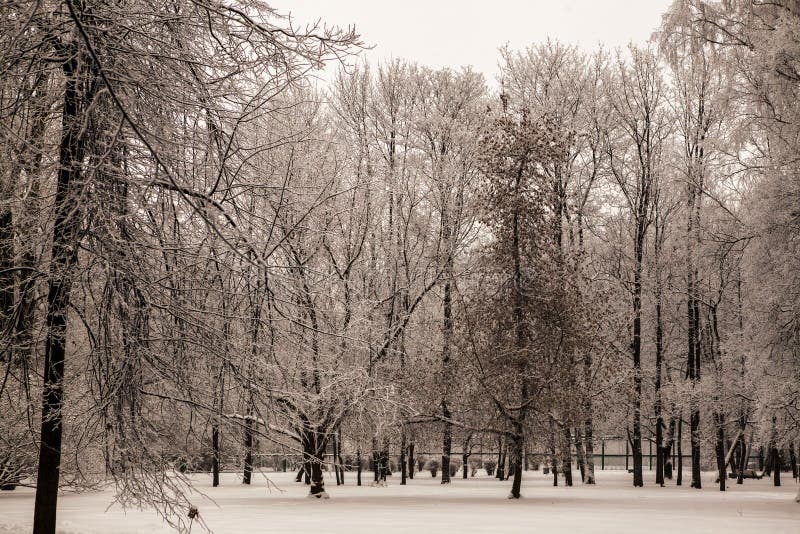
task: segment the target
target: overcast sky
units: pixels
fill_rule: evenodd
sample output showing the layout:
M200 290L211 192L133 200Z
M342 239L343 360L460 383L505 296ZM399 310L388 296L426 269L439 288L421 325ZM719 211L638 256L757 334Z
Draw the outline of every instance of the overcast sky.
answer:
M592 51L600 42L608 49L626 45L631 41L643 44L660 23L660 17L672 0L491 0L485 1L455 0L274 0L270 4L284 14L291 13L294 25L312 23L319 19L329 24L342 26L355 25L364 42L376 48L364 53L371 59L407 58L432 67L458 67L470 64L492 81L497 71L498 47L508 43L514 48L521 48L549 37Z

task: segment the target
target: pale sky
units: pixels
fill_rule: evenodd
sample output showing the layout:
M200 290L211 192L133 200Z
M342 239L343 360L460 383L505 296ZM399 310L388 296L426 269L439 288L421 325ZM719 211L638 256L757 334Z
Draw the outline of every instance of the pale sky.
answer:
M428 66L457 68L470 64L492 83L497 72L498 48L507 43L513 48L521 48L549 37L577 45L588 52L601 43L608 49L625 46L631 41L643 44L660 24L662 13L671 5L671 0L487 0L481 1L459 0L274 0L270 4L283 14L291 13L295 27L320 20L330 25L354 25L366 44L375 45L374 49L363 53L371 60L382 60L394 57L409 59Z

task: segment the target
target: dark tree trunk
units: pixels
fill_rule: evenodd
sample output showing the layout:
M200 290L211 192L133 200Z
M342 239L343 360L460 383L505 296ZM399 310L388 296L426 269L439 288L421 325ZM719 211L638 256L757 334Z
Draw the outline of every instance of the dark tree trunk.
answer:
M407 481L407 475L406 452L407 447L406 442L406 433L404 427L401 431L401 440L400 451L399 466L401 473L401 485L406 485Z
M739 442L740 450L740 454L738 470L737 477L737 484L743 484L744 475L744 471L747 467L749 460L750 450L750 446L745 443L743 432Z
M342 453L343 446L342 431L341 426L338 431L338 436L336 448L336 455L338 462L340 480L342 485L345 483L345 466Z
M690 423L691 429L691 442L692 464L692 480L691 487L701 490L700 449L699 420L699 409L694 409L691 415L691 419Z
M498 454L497 467L495 477L503 481L504 475L504 456L503 452L504 448L504 439L502 435L498 439Z
M335 434L331 440L332 460L335 476L336 485L338 486L342 484L340 476L339 464L337 458L337 440Z
M408 475L409 479L413 479L415 470L415 456L414 458L415 445L412 440L408 448Z
M251 413L248 413L244 428L244 447L245 451L244 462L243 477L242 482L247 485L251 484L251 479L253 467L253 417Z
M523 430L521 424L516 424L515 433L512 440L512 459L513 479L511 493L511 497L516 499L520 498L521 492L522 468L522 460L524 444L524 438L522 434Z
M782 456L782 451L775 445L773 445L772 455L773 459L773 482L775 487L781 486L781 478Z
M33 527L33 534L55 534L56 516L61 458L62 431L63 379L67 333L67 317L69 308L73 269L77 261L80 221L78 201L85 149L85 133L81 132L83 122L79 116L81 109L87 109L94 93L81 93L79 69L79 59L73 55L62 67L65 77L64 102L62 112L62 128L59 152L59 163L54 203L53 235L47 300L40 445Z
M14 271L14 241L13 216L11 208L11 199L13 195L13 184L0 184L0 332L10 332L15 304L14 291L15 282ZM5 360L6 345L5 340L0 348L0 362ZM12 352L14 347L8 347L8 361L13 361Z
M714 417L716 425L716 432L715 449L717 466L719 481L719 491L726 491L726 483L727 475L726 470L725 447L724 424L724 415L715 413Z
M698 295L698 276L694 258L696 241L699 228L699 212L700 196L702 192L702 184L695 180L701 180L703 176L696 176L692 175L687 186L687 281L687 338L688 344L686 377L691 381L692 391L690 398L690 432L692 467L691 472L692 476L691 487L701 489L700 462L700 437L699 433L700 417L696 388L700 375L701 352L700 347L700 305ZM702 148L696 144L692 149L691 157L697 161L702 160Z
M587 472L585 482L587 484L595 485L595 472L593 440L593 405L590 390L590 386L592 378L592 355L587 351L584 355L584 377L585 387L583 404L584 414L584 438L586 454L586 464Z
M793 479L797 480L799 475L798 472L798 466L796 453L795 449L795 445L793 442L789 447L790 461Z
M633 297L632 355L634 376L633 421L633 431L631 441L633 456L633 487L643 487L642 463L641 410L642 382L641 361L641 320L642 280L643 258L647 228L646 218L649 207L649 185L644 183L637 204L636 222L636 233L634 245L635 261L634 272Z
M384 437L381 450L379 454L379 482L385 483L390 472L389 459L389 448L388 437Z
M441 483L444 484L450 483L450 459L452 444L452 426L449 421L450 415L446 401L443 399L441 404L442 408L442 414L445 419L443 426L443 443L441 463Z
M564 428L564 436L565 440L564 444L563 459L562 461L564 474L565 485L569 487L573 486L572 471L571 452L572 436L569 427L565 425Z
M676 486L682 486L683 466L682 443L682 426L683 424L682 415L679 415L677 423L677 435L678 433L677 442L677 469Z
M585 483L589 485L595 485L595 471L593 441L593 423L591 417L588 418L584 424L585 434L584 438L586 454L586 474Z
M309 495L321 498L328 496L325 492L323 474L324 454L327 447L327 439L322 436L314 430L310 428L304 435L305 442L304 447L305 454L310 481Z
M673 406L673 413L670 417L669 424L667 428L667 433L662 454L662 463L664 466L664 478L672 480L673 469L675 468L674 461L675 434L676 430L676 418L674 414L674 404Z
M551 468L553 476L553 486L558 486L558 460L556 452L556 435L554 429L554 424L553 419L552 417L549 418L550 446Z
M219 486L220 460L219 428L218 424L216 422L212 424L212 473L213 479L212 486L215 487Z
M655 434L656 448L656 483L662 486L664 485L664 466L665 462L663 440L663 432L664 424L662 414L661 383L662 379L663 343L663 332L661 302L660 279L658 280L659 287L657 291L656 314L656 348L655 393L655 401L654 410L656 418L656 430Z
M362 486L362 462L361 451L359 447L356 453L357 475L357 486Z
M585 466L584 451L580 428L576 427L574 431L574 439L576 451L576 457L581 478L582 483L586 484L586 473Z
M315 496L320 496L325 493L322 469L322 458L316 458L310 462L311 474L311 482L309 492L310 495Z
M372 450L373 474L374 482L377 483L380 479L380 454L378 450L377 437L378 436L374 436L372 442Z

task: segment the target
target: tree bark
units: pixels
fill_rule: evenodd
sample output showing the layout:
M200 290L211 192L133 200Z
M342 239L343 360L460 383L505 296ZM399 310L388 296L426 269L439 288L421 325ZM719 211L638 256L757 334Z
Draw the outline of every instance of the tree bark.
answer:
M663 440L663 431L664 425L662 413L661 385L662 377L663 353L663 331L661 302L660 275L659 278L656 300L656 354L655 401L654 410L656 418L656 472L656 483L662 486L664 485L664 466L665 462ZM656 239L658 242L658 235Z
M591 416L589 416L584 424L585 433L584 437L586 460L586 472L585 483L589 485L595 485L595 468L593 442L593 425Z
M716 426L716 432L715 449L717 466L719 481L719 491L726 491L726 483L727 475L726 470L725 447L724 424L724 415L719 413L715 413L714 418Z
M581 433L580 428L576 427L574 431L574 440L576 452L576 459L577 461L582 483L586 483L585 455Z
M563 453L563 458L562 462L563 466L565 485L569 487L573 485L572 473L571 450L572 438L569 426L564 425L564 437L565 439Z
M244 465L242 483L247 485L251 484L251 479L253 468L253 417L249 410L248 414L244 427L244 450L245 448Z
M401 439L400 452L399 465L401 472L401 485L406 485L407 481L407 474L406 451L407 447L406 442L406 431L404 426L401 430Z
M511 493L510 497L516 499L520 498L521 492L522 468L522 460L524 444L523 430L520 423L515 429L515 434L512 440L512 449L513 479Z
M357 475L357 486L362 486L362 462L361 451L359 447L356 453Z
M444 484L450 483L450 458L452 443L452 426L449 421L450 415L447 405L446 400L443 399L441 404L443 417L447 420L443 424L443 444L441 462L441 483Z
M94 93L81 94L78 58L73 55L62 67L65 77L65 84L58 172L54 204L54 217L46 317L45 355L44 359L40 446L33 528L34 534L55 534L56 516L61 458L65 353L73 269L77 262L80 221L78 199L86 146L86 133L80 132L83 124L79 113L90 105Z
M682 486L683 468L682 441L682 424L683 426L682 414L679 414L677 425L678 430L677 445L677 467L676 486Z
M415 445L412 440L408 448L409 453L408 458L408 475L409 479L413 479L415 470L415 456L414 458Z

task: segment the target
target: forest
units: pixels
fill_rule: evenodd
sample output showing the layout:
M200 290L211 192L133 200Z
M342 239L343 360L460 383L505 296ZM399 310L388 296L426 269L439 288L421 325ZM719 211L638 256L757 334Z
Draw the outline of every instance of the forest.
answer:
M0 487L35 488L34 534L55 534L59 488L84 492L111 483L118 503L155 508L177 530L191 528L193 471L207 472L213 488L225 471L238 473L236 483L252 484L261 470L289 471L311 496L336 499L338 485L410 484L424 469L445 484L484 473L505 482L498 499L521 497L528 470L543 469L555 486L599 485L600 440L617 439L626 449L627 484L725 491L764 475L774 487L799 476L800 406L800 5L794 0L674 0L649 43L587 53L568 43L531 35L530 47L497 49L500 75L495 82L468 67L435 69L403 59L375 63L362 59L372 37L323 23L300 28L263 0L190 0L184 1L0 0ZM325 64L336 68L329 83L315 75Z

